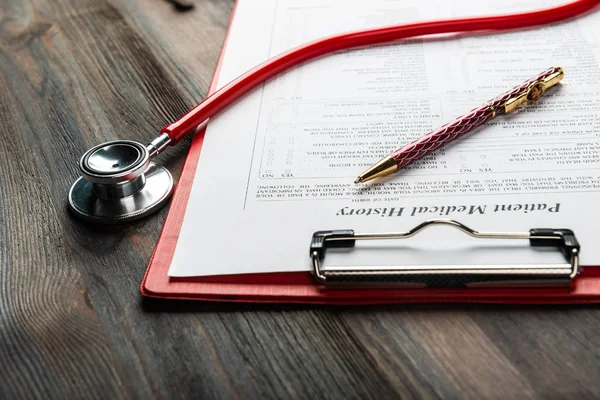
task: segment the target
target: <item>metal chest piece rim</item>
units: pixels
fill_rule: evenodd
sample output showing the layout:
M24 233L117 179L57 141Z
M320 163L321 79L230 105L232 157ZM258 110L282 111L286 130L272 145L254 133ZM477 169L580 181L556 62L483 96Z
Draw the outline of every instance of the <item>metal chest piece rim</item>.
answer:
M140 143L128 140L117 140L98 145L87 151L82 157L79 164L82 175L72 186L69 192L69 207L75 216L87 221L104 224L115 224L127 222L142 218L160 209L168 200L173 190L173 178L167 169L151 161L148 148Z

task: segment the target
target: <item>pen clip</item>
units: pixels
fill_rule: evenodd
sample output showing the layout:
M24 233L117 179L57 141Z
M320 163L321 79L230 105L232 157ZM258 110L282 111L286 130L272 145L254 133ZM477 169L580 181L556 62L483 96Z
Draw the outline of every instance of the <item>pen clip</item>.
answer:
M513 111L521 105L534 103L541 98L547 89L555 85L562 80L564 74L563 69L559 68L556 72L542 79L540 79L531 83L523 90L516 94L516 96L508 99L504 105L505 113L508 113Z

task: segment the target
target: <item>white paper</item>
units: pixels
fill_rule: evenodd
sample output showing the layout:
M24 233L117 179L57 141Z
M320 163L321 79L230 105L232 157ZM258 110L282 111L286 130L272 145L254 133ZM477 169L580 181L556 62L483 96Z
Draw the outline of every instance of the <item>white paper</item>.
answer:
M595 245L600 201L600 12L573 21L542 28L489 36L437 38L337 53L290 70L248 94L210 122L169 276L189 276L310 270L308 247L313 231L329 229L353 229L357 232L403 231L431 218L453 218L481 231L526 231L535 227L573 228L582 245L582 264L600 266L600 248ZM218 82L219 87L268 58L294 46L329 34L392 24L451 17L496 14L537 9L564 2L543 0L488 2L466 0L450 2L428 1L238 0ZM498 118L375 185L353 185L357 175L385 155L555 64L564 68L566 75L560 87L550 89L539 103ZM526 250L527 243L473 242L457 231L439 227L397 244L382 243L330 257L326 261L353 265L384 264L462 263L493 262L539 262L559 254Z

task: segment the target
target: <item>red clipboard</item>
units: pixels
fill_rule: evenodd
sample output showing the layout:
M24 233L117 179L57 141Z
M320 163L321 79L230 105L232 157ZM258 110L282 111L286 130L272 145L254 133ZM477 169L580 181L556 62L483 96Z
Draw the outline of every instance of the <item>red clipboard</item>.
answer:
M434 303L494 303L517 304L557 304L600 303L600 268L586 267L569 288L456 289L326 289L318 285L309 272L256 274L182 278L170 278L168 273L182 225L201 151L206 127L201 127L195 134L172 200L162 232L141 284L141 295L155 298L239 302L337 304ZM214 92L229 34L229 30L208 92ZM230 28L235 14L235 6L229 24Z

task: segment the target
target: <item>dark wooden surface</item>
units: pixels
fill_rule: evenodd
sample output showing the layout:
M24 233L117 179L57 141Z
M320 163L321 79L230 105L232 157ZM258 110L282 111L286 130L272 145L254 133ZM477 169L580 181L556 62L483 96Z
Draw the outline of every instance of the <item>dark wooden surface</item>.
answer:
M186 111L204 96L222 44L233 1L197 0L194 11L178 12L169 1L153 0L1 0L0 5L0 399L29 398L323 398L600 398L600 310L595 307L524 307L474 306L321 307L262 306L143 300L137 290L167 211L127 227L100 228L74 221L66 210L66 194L77 173L77 160L88 147L109 139L130 138L144 142L154 137L158 129ZM185 143L160 158L177 177L187 148Z

